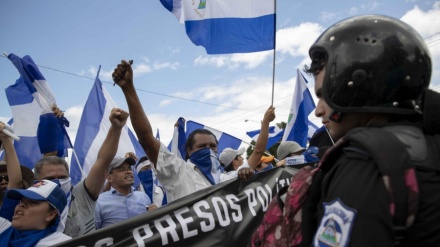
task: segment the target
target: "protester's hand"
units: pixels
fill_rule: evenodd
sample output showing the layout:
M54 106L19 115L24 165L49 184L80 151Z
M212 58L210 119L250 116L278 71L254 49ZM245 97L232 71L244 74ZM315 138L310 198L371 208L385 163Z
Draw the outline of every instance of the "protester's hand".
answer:
M267 124L271 122L275 119L275 108L272 106L270 106L266 111L264 116L263 119L263 123L266 123Z
M147 211L149 212L154 210L158 208L155 204L149 204L151 205L147 206Z
M121 128L125 125L129 115L129 113L121 109L117 108L113 108L111 111L111 113L109 119L112 125L112 126L116 127Z
M246 167L247 168L243 168L238 171L238 178L242 180L246 181L252 177L254 173L254 170L250 168Z
M124 60L122 60L120 64L119 63L112 74L113 81L117 84L122 88L126 86L134 84L133 83L133 71L131 66L132 62L132 59L128 62Z
M137 161L137 157L135 153L131 152L127 152L125 155L125 158L127 158L131 157L132 158L136 161Z
M57 118L60 118L64 116L64 112L62 111L54 104L51 109L52 109L52 111Z
M0 122L0 146L3 142L4 143L12 141L12 138L8 135L3 132L3 129L8 129L7 125L5 124L6 123Z
M285 167L286 163L285 159L282 160L277 162L276 165L278 167Z

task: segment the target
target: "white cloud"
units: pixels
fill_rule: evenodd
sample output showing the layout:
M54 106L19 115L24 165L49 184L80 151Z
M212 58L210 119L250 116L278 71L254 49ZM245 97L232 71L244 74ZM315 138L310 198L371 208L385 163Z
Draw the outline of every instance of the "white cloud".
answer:
M207 56L203 56L199 55L194 61L194 64L197 65L210 65L219 68L223 67L228 65L229 61L229 58L226 56L221 55Z
M301 56L308 57L308 50L313 43L322 32L324 28L320 24L314 23L306 22L308 23L302 23L298 26L281 29L277 31L277 50L283 54L288 54L295 57Z
M328 22L334 19L338 16L338 14L334 12L330 12L325 11L321 12L320 19L324 22Z
M438 1L433 4L432 8L426 11L421 10L417 5L412 9L407 12L404 16L402 16L401 20L409 24L419 32L422 37L424 37L431 55L433 72L431 78L431 85L435 84L439 84L440 80L440 18L440 2Z
M178 67L180 67L180 63L178 62L165 62L163 63L155 62L153 65L154 70L157 70L169 68L173 70L177 70Z

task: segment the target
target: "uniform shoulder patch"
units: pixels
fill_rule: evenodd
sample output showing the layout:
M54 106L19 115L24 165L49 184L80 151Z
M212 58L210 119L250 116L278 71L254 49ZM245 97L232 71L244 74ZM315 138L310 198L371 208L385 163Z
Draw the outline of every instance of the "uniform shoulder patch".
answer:
M357 213L355 209L350 208L343 204L338 198L329 203L323 203L324 207L324 214L314 238L314 246L335 246L342 247L347 246L351 231L353 223Z

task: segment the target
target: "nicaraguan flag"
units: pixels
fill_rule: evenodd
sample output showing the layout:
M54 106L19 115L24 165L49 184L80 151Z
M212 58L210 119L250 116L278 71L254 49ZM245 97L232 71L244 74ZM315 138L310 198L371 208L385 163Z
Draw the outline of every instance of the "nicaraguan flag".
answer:
M298 68L297 70L297 80L294 93L288 120L286 126L282 140L283 141L293 141L297 142L300 146L305 147L307 146L307 141L309 129L309 123L308 116L316 107L310 92L307 87L307 81L302 74Z
M209 127L193 121L187 121L186 128L186 138L188 138L189 134L195 130L198 129L207 129L211 131L216 137L218 141L218 154L220 154L223 150L224 149L228 147L230 148L237 149L239 148L242 142L243 141L239 139L228 134Z
M276 126L273 126L269 127L269 132L268 141L266 146L266 150L267 150L275 144L280 141L283 135L284 131ZM256 130L247 132L245 133L250 137L256 142L260 133L261 130Z
M205 47L208 54L243 53L262 51L274 49L275 39L275 7L274 0L173 0L160 0L164 7L174 14L181 23L185 23L186 32L191 41L196 45Z
M67 155L67 148L71 148L70 140L64 125L68 126L68 121L64 117L60 119L56 118L52 111L52 106L56 104L55 98L47 82L30 56L25 56L21 58L12 53L8 57L20 73L20 77L15 84L6 88L6 94L12 113L15 134L20 137L20 141L15 141L14 143L20 164L32 169L37 161L42 158L42 153L54 151L58 151L58 156L62 157Z
M100 66L92 90L91 90L83 111L78 129L77 135L75 141L74 149L76 156L72 154L71 165L71 170L70 175L72 179L72 184L76 184L82 179L86 177L97 158L98 153L106 137L111 124L109 118L112 108L117 107L115 103L102 84L99 78ZM137 157L145 156L145 153L134 135L128 127L125 125L122 131L116 156L121 157L125 157L126 152L135 152ZM137 176L135 176L135 187L139 182Z
M186 145L185 124L185 119L181 117L180 117L177 122L177 126L174 126L173 138L172 139L168 146L168 150L169 150L173 153L174 153L179 157L183 159L186 159Z

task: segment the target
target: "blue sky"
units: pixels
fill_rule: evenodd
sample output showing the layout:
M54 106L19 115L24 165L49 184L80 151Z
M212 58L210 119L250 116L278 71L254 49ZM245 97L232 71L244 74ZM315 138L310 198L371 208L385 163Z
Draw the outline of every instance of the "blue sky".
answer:
M110 74L121 59L134 59L135 87L154 129L158 128L163 142L167 144L171 138L174 122L180 117L198 122L228 133L249 142L245 132L260 128L259 122L271 101L273 51L245 54L207 55L203 47L194 46L186 35L183 25L156 0L113 1L109 0L45 1L16 0L12 1L0 1L0 51L20 55L30 55L37 64L45 67L40 69L50 85L59 105L71 123L69 130L71 138L75 138L82 110L94 81L83 77L95 78L98 66L102 66L100 78L118 106L127 109L121 89L112 86ZM426 40L431 51L434 71L432 81L440 84L440 1L420 0L388 0L384 1L352 0L331 1L277 0L277 39L274 104L277 116L274 122L286 121L292 99L297 68L309 63L307 52L309 47L322 31L339 20L358 14L384 14L401 19L416 28ZM19 75L8 58L0 57L0 87L4 89L15 82ZM4 91L0 91L0 120L6 121L11 115ZM313 90L313 80L309 78L309 87Z

